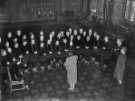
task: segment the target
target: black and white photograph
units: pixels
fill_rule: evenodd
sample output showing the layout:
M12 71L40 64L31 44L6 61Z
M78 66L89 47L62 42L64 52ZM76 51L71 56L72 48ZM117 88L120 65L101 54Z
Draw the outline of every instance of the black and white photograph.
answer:
M0 0L0 101L135 101L135 0Z

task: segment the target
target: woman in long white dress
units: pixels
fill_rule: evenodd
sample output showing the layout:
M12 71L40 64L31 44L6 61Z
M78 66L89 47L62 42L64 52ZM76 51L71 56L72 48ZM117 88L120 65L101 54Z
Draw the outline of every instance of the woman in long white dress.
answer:
M78 56L77 55L73 55L73 53L69 52L68 56L69 55L69 57L67 57L67 58L64 64L66 68L67 72L67 81L70 87L69 86L69 90L74 90L75 86L77 82L77 64Z

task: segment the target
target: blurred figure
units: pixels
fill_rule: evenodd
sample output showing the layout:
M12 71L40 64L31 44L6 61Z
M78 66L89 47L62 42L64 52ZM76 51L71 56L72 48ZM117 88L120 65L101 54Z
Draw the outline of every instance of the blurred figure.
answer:
M56 40L55 45L55 51L58 53L60 53L60 48L59 50L60 44L59 40Z
M80 28L79 30L79 34L82 35L83 33L83 28Z
M92 33L92 29L89 29L88 33L91 37Z
M70 37L70 44L69 42L70 46L71 51L74 47L74 42L73 44L74 36L72 34Z
M101 39L100 41L100 35L98 34L96 34L95 47L93 48L98 49L101 47L100 43Z
M5 43L5 48L7 55L8 62L9 61L13 61L11 59L13 54L13 50L9 42L7 40ZM17 53L16 52L16 54L17 54Z
M1 94L4 95L6 94L7 87L8 87L5 81L6 80L8 80L8 76L6 66L8 65L6 63L8 59L7 60L8 57L7 56L8 52L7 54L6 50L2 49L0 50L1 54L0 52L1 60L0 66L2 67L0 67L2 71L1 74ZM2 101L1 99L0 101Z
M90 42L89 44L90 40L90 36L88 35L86 38L86 44L85 49L89 49L89 48Z
M70 33L67 31L66 33L66 37L69 38L70 37Z
M114 51L116 52L120 52L120 49L122 45L122 39L118 38L116 41Z
M114 75L113 75L116 80L117 80L120 85L123 83L124 72L126 67L127 55L126 56L127 48L126 47L122 47L120 51L120 53L117 59L116 67L115 68Z
M48 50L49 54L52 54L52 48L51 43L52 45L52 40L47 40L47 52Z
M85 30L82 35L81 42L81 48L85 48L86 44L86 38L87 34Z
M21 67L20 66L22 65L15 63L13 64L11 65L13 66L9 66L10 71L12 80L14 81L18 81L22 80L23 76L20 71ZM7 64L8 64L8 63L7 62Z
M21 30L17 30L17 36L20 37L21 35Z
M42 31L40 31L39 44L40 48L39 46L39 51L40 55L43 55L44 51L45 43L44 45L45 41L44 32Z
M96 46L96 42L97 32L94 32L91 36L91 45L94 50Z
M35 36L33 32L30 32L30 40L31 48L31 52L34 54L36 54L36 43Z
M76 46L77 49L80 48L81 42L81 35L77 35L77 39Z
M68 28L70 29L68 30L70 35L72 35L72 28Z
M66 38L63 39L64 47L64 51L67 51L67 42L68 42Z
M74 29L73 32L74 36L77 36L78 33L76 29Z
M30 46L28 42L28 38L27 35L24 34L22 37L22 44L23 48L22 51L23 49L23 54L26 55L28 55L30 50L29 47L30 49L29 45Z
M67 47L66 45L67 49L69 49L70 45L69 47L70 37L70 33L68 32L67 31L65 37L67 41Z
M109 38L108 36L104 36L103 40L101 44L102 46L102 50L107 51L108 51Z
M77 37L78 33L76 29L75 28L73 32L74 38L73 40L74 46L75 49L77 45Z
M2 67L6 67L6 62L8 57L7 56L8 54L6 50L5 49L1 49L1 54L2 58L1 61Z
M66 67L67 73L67 81L70 87L69 86L69 90L73 91L77 82L77 64L78 56L77 55L73 55L72 51L71 53L70 51L68 54L68 57L67 57L65 62L64 65Z
M63 42L65 38L64 31L59 32L62 34L60 34L61 36L59 40L60 44L60 51L64 51L65 47L65 43Z
M7 37L9 39L13 38L12 37L12 33L10 32L8 32Z

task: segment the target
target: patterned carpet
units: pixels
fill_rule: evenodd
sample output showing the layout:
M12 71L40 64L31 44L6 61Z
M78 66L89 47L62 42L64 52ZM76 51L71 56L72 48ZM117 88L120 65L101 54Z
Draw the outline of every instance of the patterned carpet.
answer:
M66 71L63 66L55 69L50 70L40 71L35 73L29 74L31 73L25 73L25 78L26 84L29 84L30 89L28 90L16 92L12 96L8 97L5 97L8 99L3 99L3 101L123 101L124 96L123 87L118 85L116 85L118 84L108 77L105 77L99 69L100 66L92 63L88 64L84 64L83 62L79 62L78 65L78 81L76 86L75 91L71 92L72 91L68 91L68 87L69 87L66 81Z

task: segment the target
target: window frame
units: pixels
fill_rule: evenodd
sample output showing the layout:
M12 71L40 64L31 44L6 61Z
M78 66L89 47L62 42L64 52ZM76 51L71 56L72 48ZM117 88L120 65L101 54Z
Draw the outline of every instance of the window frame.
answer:
M104 4L106 0L103 0L103 1L100 0L91 0L92 4L90 4L90 8L89 9L90 9L90 13L91 15L98 16L100 19L104 19ZM102 8L103 11L102 12L100 11L100 7L101 7L100 3L101 4L101 2L103 2L103 5L102 6L103 6L103 8ZM91 7L92 4L93 4L93 1L95 5L94 6L93 7ZM94 11L94 10L96 10ZM94 6L95 6L95 7ZM102 13L102 14L101 14Z
M123 11L123 16L124 22L125 22L132 25L133 24L134 26L135 22L135 12L134 15L134 21L131 21L131 14L132 10L131 12L133 1L135 4L135 0L129 0L125 0L123 6L124 4ZM129 1L130 2L129 6L130 6L129 10L129 14L127 16L129 17L126 17L127 7L127 2Z

